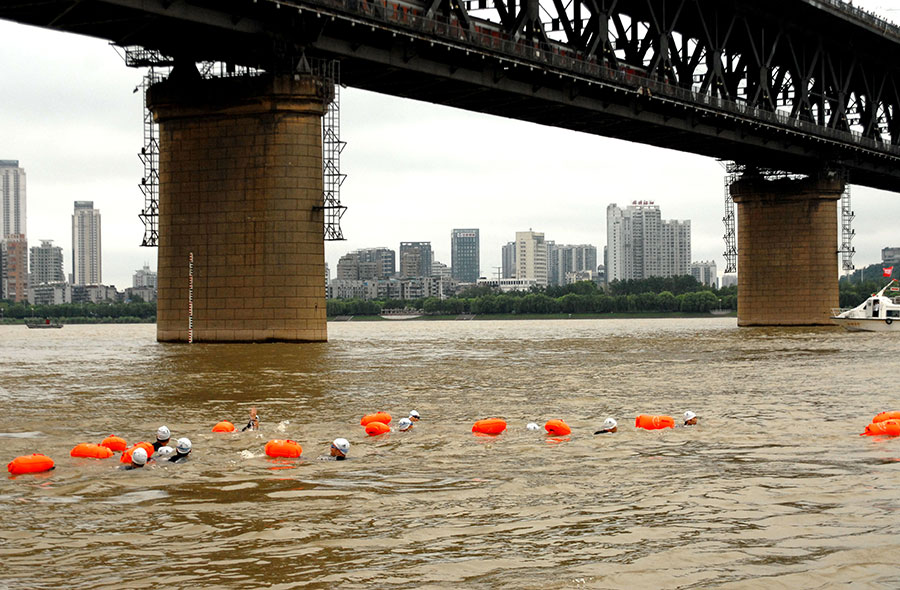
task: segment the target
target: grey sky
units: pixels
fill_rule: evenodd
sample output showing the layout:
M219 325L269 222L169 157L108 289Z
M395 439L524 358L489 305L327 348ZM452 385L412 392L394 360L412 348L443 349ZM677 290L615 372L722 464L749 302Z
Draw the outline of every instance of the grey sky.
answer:
M349 176L342 190L342 203L348 207L342 225L346 241L326 243L326 255L333 277L340 255L357 248L381 246L398 249L400 241L431 241L435 259L450 265L450 231L456 227L473 227L481 229L481 275L489 276L500 263L500 248L520 231L532 229L561 244L593 243L601 256L605 238L605 210L609 203L627 204L634 200L651 200L660 205L663 219L691 219L693 260L714 260L723 270L724 169L712 159L349 89L342 89L341 132L346 145L341 168ZM137 217L144 203L138 187L143 168L136 155L142 143L142 106L140 93L133 93L143 72L127 68L113 49L103 41L42 30L0 21L0 53L4 65L0 87L0 159L18 159L27 172L29 245L51 238L71 257L71 217L74 200L92 200L102 214L103 282L122 288L130 286L132 274L146 262L156 269L156 249L139 247L144 228ZM879 262L881 247L900 246L900 235L895 224L900 217L900 201L895 194L854 186L852 190L857 266ZM854 3L896 19L883 0Z

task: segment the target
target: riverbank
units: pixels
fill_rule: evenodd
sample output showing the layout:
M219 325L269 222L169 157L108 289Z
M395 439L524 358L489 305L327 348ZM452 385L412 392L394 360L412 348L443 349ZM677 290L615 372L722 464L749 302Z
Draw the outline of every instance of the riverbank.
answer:
M731 311L723 314L676 312L616 313L587 313L527 314L474 314L424 315L412 317L395 318L373 315L334 316L327 318L329 322L351 321L358 322L376 322L380 321L393 322L428 321L468 321L491 320L563 320L570 319L574 320L595 319L599 320L608 319L665 319L727 317L737 317L737 311Z

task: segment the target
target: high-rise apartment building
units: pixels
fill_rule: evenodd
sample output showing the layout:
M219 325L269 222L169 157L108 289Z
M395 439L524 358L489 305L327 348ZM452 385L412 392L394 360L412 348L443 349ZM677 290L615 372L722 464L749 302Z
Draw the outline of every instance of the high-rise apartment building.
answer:
M0 240L12 236L26 236L26 177L24 169L20 167L18 160L0 160Z
M72 219L72 248L73 252L72 285L100 285L102 280L101 263L101 223L99 210L93 208L93 201L75 201Z
M480 246L479 229L453 229L451 233L451 260L452 278L464 283L476 283L480 275Z
M337 267L337 278L343 280L358 280L387 279L393 277L395 272L395 252L387 248L369 248L354 251L346 254L340 258Z
M516 232L516 279L535 279L537 285L543 287L548 286L548 250L543 233L530 231L524 232Z
M607 207L607 237L606 266L607 280L639 280L654 276L668 277L690 275L691 244L690 221L662 220L659 206L649 201L636 201L623 210L613 203Z
M501 278L505 279L514 278L516 270L516 242L508 242L506 245L502 246ZM492 280L498 277L490 277Z
M27 241L24 235L9 235L0 241L0 291L2 298L18 302L27 302L28 280L27 255Z
M53 246L53 240L41 240L41 246L35 246L30 249L30 281L33 287L44 284L65 282L64 263L62 248L57 246Z
M589 245L557 245L549 241L549 284L559 286L567 284L567 276L571 273L579 273L590 272L595 277L597 270L597 250L595 246Z
M690 274L701 284L715 288L718 288L717 268L714 261L702 261L690 263Z
M432 251L430 242L401 242L399 251L400 263L400 278L419 277L426 277L430 276L433 259Z
M149 265L145 263L142 269L134 272L132 288L157 288L158 273L154 271L151 271Z
M886 266L891 265L900 264L900 248L894 247L887 247L882 249L882 261Z

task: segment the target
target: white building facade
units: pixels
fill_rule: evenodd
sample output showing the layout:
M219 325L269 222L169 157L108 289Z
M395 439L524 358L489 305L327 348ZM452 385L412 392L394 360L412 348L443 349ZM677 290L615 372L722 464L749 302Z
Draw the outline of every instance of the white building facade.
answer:
M72 218L72 246L73 252L72 285L100 285L102 281L101 254L101 223L99 210L93 208L93 201L76 201Z
M651 201L635 201L623 210L613 203L607 207L607 229L606 274L607 281L640 280L655 276L664 277L690 275L691 247L691 236L690 221L662 220L660 208Z

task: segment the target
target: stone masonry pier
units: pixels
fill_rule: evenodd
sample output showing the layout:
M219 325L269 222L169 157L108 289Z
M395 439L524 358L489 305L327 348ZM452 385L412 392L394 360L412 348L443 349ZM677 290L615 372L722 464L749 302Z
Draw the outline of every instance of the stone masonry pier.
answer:
M845 188L841 179L786 179L768 180L758 176L746 174L731 185L731 195L738 207L738 326L830 325L831 309L838 307L838 237L837 204Z
M148 104L160 128L160 184L157 340L188 342L189 316L189 256L193 254L193 341L203 342L323 341L327 339L324 264L322 143L321 120L333 90L312 76L248 77L202 80L190 67L187 73L177 67L170 78L148 90Z

